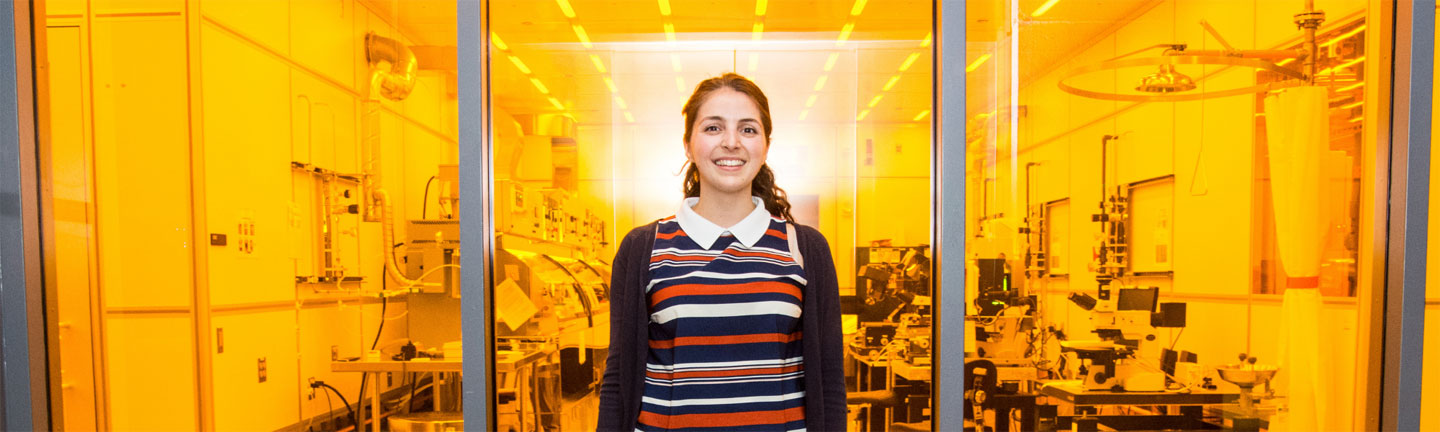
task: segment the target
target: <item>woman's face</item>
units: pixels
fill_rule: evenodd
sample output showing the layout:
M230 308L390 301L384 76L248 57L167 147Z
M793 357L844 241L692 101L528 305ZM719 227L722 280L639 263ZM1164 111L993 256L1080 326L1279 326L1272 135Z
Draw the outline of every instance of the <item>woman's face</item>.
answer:
M728 88L722 88L709 95L701 105L686 146L687 156L699 171L701 195L714 194L749 194L753 180L766 160L768 147L758 107L750 97Z

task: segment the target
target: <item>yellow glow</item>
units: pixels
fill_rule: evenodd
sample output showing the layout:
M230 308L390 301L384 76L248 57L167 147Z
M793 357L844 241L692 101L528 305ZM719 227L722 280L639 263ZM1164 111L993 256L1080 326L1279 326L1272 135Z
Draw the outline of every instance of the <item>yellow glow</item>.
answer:
M575 18L575 13L573 9L567 0L556 0L562 12L566 17L571 19Z
M1363 116L1359 116L1349 119L1349 122L1353 123L1355 122L1359 122L1363 120Z
M1338 88L1337 92L1343 92L1353 90L1361 87L1366 84L1362 81L1339 89Z
M684 81L682 77L677 76L675 79L677 90L681 93L686 92L686 87Z
M535 87L543 94L550 94L548 89L539 79L531 77L530 80Z
M808 108L812 107L818 99L818 95L816 94L811 94L807 99L806 104L805 102L805 107Z
M565 107L559 100L554 97L551 97L547 99L552 103L552 105L558 109L563 110L565 109ZM538 85L538 80L537 83Z
M888 91L896 85L900 79L900 75L895 75L890 78L884 86L882 91Z
M869 109L870 108L874 108L882 99L884 95L883 94L875 96L868 104Z
M829 72L835 65L840 55L839 53L832 53L828 57L824 67L824 71Z
M814 87L814 91L821 91L823 88L828 78L828 75L822 75L818 78Z
M923 47L928 47L932 42L933 36L933 32L929 33L927 33L920 46Z
M673 24L671 23L665 23L664 27L666 34L667 40L672 43L676 42L676 37Z
M592 44L586 32L582 26L578 24L571 25L577 37L586 49L592 48Z
M987 53L979 56L976 60L969 64L966 68L966 72L972 72L982 65L986 61L991 57L991 54Z
M508 47L501 39L496 33L492 32L491 36L492 42L497 48L503 51L508 51Z
M763 22L756 21L752 27L752 40L757 41L761 40L764 28Z
M592 54L591 53L590 57L598 72L602 74L608 73L601 59L598 55Z
M1364 101L1357 101L1350 104L1344 105L1339 108L1343 109L1352 109L1359 106L1363 105Z
M919 121L927 116L930 112L929 110L924 110L919 113L913 118L913 121Z
M1293 62L1297 60L1294 58L1287 58L1276 63L1276 65L1281 66L1283 66Z
M660 12L663 16L671 16L671 9L670 5L669 0L658 0Z
M856 119L857 121L861 121L870 113L870 109L865 109L860 112Z
M853 32L854 22L845 24L840 33L836 44L838 46L843 46L848 39L852 30Z
M1047 12L1057 4L1059 0L1048 0L1038 8L1030 15L1033 17L1039 17Z
M512 55L513 56L508 56L509 59L522 73L527 75L531 74L531 70L517 57Z
M623 110L628 110L628 107L623 98L619 97L620 96L615 96L614 99L615 102L618 107Z
M677 55L671 54L670 58L674 72L680 73L682 69L680 61Z
M628 111L624 111L623 114L624 117L628 123L633 123L636 121L635 120L632 114Z
M913 63L920 57L920 53L911 53L901 65L898 70L902 72L905 71L912 66Z
M851 16L859 16L863 11L866 5L867 0L856 0L850 12Z
M752 53L749 55L748 66L748 71L752 72L756 71L758 67L758 53Z
M762 16L766 14L767 6L767 0L757 0L756 4L755 15Z
M610 92L614 93L618 93L618 89L611 78L608 76L602 78Z
M1324 69L1316 74L1323 75L1327 74L1343 69L1353 66L1364 61L1367 58L1363 56L1350 61L1349 61L1333 67Z
M1319 45L1319 47L1328 47L1332 45L1336 44L1343 40L1355 35L1365 30L1367 25L1362 25L1351 31L1335 37L1326 42Z
M799 118L801 121L805 120L808 115L809 111L807 108L800 113Z

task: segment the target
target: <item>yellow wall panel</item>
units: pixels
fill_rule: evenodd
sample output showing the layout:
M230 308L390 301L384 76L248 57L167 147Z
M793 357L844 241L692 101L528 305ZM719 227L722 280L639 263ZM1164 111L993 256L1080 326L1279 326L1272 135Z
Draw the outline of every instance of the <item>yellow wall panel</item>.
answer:
M298 376L296 312L291 309L273 312L234 314L216 314L212 319L212 336L218 330L223 330L223 338L212 338L214 399L214 422L217 430L273 430L298 422L301 381ZM260 361L265 359L265 379L260 379Z
M93 42L96 199L104 300L107 307L184 306L190 303L193 234L190 230L190 152L185 61L184 21L177 16L118 20L96 19Z
M290 160L311 163L323 168L353 174L360 172L359 124L357 120L357 102L352 95L308 73L293 70L290 74L292 141L290 148Z
M189 318L109 314L106 318L106 337L108 341L106 353L110 417L110 428L122 431L176 431L197 429L197 397L195 383L195 348L193 344L193 327Z
M282 53L290 53L289 0L202 0L200 9L203 16L214 21L231 30L272 50ZM204 52L214 52L205 48Z
M360 377L358 373L331 372L331 350L333 345L338 351L338 357L342 359L362 357L370 345L368 339L374 337L372 332L368 338L360 332L362 309L356 305L350 304L345 306L336 306L300 310L299 317L299 390L303 418L325 413L327 406L324 388L314 390L315 399L310 399L309 379L314 378L333 386L353 402L355 397L359 393ZM391 308L391 314L397 314L396 309L403 309L403 305L398 308ZM335 401L333 394L330 398Z
M352 0L290 0L289 32L292 36L290 54L297 62L310 68L348 88L355 88L355 69L365 62L363 55L358 57L355 47L364 45L363 33L355 30L355 14L357 6Z

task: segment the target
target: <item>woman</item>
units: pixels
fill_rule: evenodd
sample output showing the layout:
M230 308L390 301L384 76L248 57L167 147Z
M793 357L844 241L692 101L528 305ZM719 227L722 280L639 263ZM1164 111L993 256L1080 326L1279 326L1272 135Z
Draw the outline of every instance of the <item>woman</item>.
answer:
M684 184L685 199L675 215L632 230L621 242L614 261L611 297L611 344L602 386L598 429L603 431L732 430L775 431L845 429L845 388L837 280L827 240L814 228L793 223L785 192L774 184L774 175L765 163L772 127L767 98L751 80L730 73L701 82L684 106L685 127L684 146L688 160Z

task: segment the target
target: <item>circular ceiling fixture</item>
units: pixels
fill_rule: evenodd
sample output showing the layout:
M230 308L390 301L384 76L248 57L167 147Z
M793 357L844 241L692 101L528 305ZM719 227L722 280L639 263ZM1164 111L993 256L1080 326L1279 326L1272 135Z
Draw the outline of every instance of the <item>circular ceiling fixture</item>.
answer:
M1143 102L1169 102L1190 101L1255 93L1302 85L1304 76L1300 71L1286 68L1265 60L1228 56L1192 55L1178 54L1158 57L1112 60L1077 68L1059 81L1058 86L1062 91L1082 97L1105 100ZM1193 79L1175 69L1176 65L1243 67L1274 72L1292 79L1236 88L1187 93L1197 87ZM1142 78L1134 93L1124 93L1082 89L1070 83L1079 76L1095 72L1136 67L1158 67L1158 71Z

